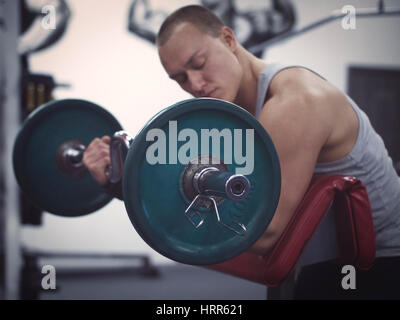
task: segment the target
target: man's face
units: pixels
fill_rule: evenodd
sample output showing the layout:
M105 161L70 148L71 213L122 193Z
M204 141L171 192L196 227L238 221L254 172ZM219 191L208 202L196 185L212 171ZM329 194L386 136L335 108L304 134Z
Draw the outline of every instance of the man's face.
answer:
M242 69L235 54L236 46L232 41L235 41L233 34L229 35L229 30L223 29L219 38L215 38L201 31L189 23L183 23L175 28L169 40L162 46L158 48L161 62L171 79L177 81L180 86L195 97L211 97L233 102L238 94L242 73Z

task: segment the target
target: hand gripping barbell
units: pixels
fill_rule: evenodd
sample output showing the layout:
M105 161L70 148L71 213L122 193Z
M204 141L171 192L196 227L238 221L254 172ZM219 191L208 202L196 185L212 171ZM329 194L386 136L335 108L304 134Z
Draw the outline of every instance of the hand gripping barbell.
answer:
M110 144L111 165L107 173L111 183L122 182L124 203L131 222L142 238L155 250L167 257L183 263L201 265L218 263L233 258L253 245L269 225L278 203L280 192L280 167L276 151L268 134L256 119L245 110L231 103L215 99L203 98L182 101L164 109L154 116L134 138L124 131L119 123L108 111L91 102L75 99L67 99L50 102L37 109L25 121L16 139L13 154L14 172L21 189L34 204L51 213L63 216L79 216L96 211L113 199L95 181L82 163L82 156L87 146L94 138L108 135L112 137ZM253 131L252 171L245 175L235 173L244 166L232 154L241 156L249 142L238 133ZM176 160L171 162L148 161L149 148L154 151L156 143L162 143L161 135L156 140L150 132L165 132L165 142L173 148L158 149L155 155L166 152L163 158ZM218 134L225 133L219 142L209 135L209 148L204 151L202 141L190 145L199 147L194 154L188 145L193 135L203 138L204 129ZM176 161L177 152L189 161Z

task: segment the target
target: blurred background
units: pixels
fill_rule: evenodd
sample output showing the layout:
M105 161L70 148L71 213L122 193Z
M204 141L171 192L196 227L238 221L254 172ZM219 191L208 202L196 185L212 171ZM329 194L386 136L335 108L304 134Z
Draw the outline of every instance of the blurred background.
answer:
M32 206L19 192L12 170L11 155L13 142L23 119L38 106L53 99L78 98L92 101L108 109L120 122L125 130L135 135L154 114L166 107L189 96L168 78L160 63L154 41L156 33L164 18L175 9L188 4L202 4L213 10L233 28L240 42L255 54L269 62L275 61L305 66L314 70L351 96L369 115L377 131L381 134L396 165L400 163L399 107L400 63L400 15L358 18L351 28L344 26L341 18L284 39L285 35L310 25L349 5L359 8L400 8L399 1L353 0L295 0L222 0L218 1L156 0L21 0L17 1L1 0L0 5L0 117L1 121L0 156L0 243L1 260L0 298L9 299L266 299L266 290L264 286L197 267L182 265L163 257L149 247L135 231L126 213L123 202L114 200L97 212L77 218L69 218L52 215ZM46 264L55 265L57 272L57 290L45 290L41 288L41 268ZM53 8L56 15L55 28L50 28L52 21L44 20L49 11L41 12L46 5Z

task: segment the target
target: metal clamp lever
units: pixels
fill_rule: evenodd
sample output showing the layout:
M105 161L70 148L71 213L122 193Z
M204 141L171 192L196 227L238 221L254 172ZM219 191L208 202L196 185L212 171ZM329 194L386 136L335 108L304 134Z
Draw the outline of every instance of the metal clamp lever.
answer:
M196 205L195 204L195 203L202 198L204 199L208 199L210 197L199 194L193 199L193 200L185 211L185 215L194 226L196 229L200 227L204 222L204 218L203 217L198 211L194 210L193 209L191 214L190 212L191 208ZM196 223L194 220L194 216L197 215L200 219L200 221Z
M211 196L201 195L203 194L198 194L193 200L185 211L186 216L189 220L195 227L196 229L198 228L203 224L204 220L203 216L197 211L196 210L192 210L193 213L190 213L191 208L195 205L198 200L203 199L211 201L213 204L214 211L216 215L218 223L229 229L237 234L241 236L245 235L247 231L246 227L242 224L238 222L234 221L230 224L226 224L221 220L215 199ZM200 218L200 220L197 224L193 219L196 213ZM235 227L239 227L236 230Z
M219 214L216 201L215 200L213 197L209 197L213 204L216 216L217 216L217 220L220 224L229 229L237 234L241 236L243 236L246 234L247 230L245 226L243 224L236 221L234 221L230 224L229 225L224 223L221 219L219 215ZM234 226L236 226L240 228L239 230L234 229Z

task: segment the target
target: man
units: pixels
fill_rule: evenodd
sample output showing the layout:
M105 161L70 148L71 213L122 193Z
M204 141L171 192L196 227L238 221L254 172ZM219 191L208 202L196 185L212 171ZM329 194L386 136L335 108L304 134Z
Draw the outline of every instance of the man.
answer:
M399 282L397 274L400 264L400 183L381 138L375 133L367 117L350 98L320 76L305 68L266 63L248 52L237 42L231 29L227 27L210 11L200 6L186 6L171 14L163 23L157 36L157 46L161 62L170 78L195 97L212 97L232 102L242 107L258 118L273 140L280 160L282 180L281 196L273 219L265 232L249 251L259 255L266 255L277 242L306 192L315 174L344 174L358 177L366 186L372 207L377 248L375 265L380 271L370 271L365 281L375 282L371 277L377 277L378 286L369 288L367 295L376 290L385 289L396 295ZM100 184L107 182L104 176L104 166L109 160L96 155L99 148L106 154L108 138L104 137L93 142L85 153L84 162ZM101 162L101 167L94 166L94 158ZM327 277L332 274L332 269L328 267ZM396 272L381 271L397 268Z

